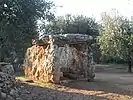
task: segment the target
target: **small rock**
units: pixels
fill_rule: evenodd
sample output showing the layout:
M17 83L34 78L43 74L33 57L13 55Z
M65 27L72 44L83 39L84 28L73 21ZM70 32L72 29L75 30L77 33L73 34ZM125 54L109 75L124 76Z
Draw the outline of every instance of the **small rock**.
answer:
M7 97L6 93L1 92L0 96L4 99Z
M11 94L12 96L16 94L16 92L13 88L10 92L10 96Z
M25 91L26 94L30 94L30 92L29 91Z
M16 100L23 100L20 98L16 98Z
M6 99L7 100L15 100L12 96L8 95Z
M0 87L4 86L2 85L4 84L0 83Z
M14 89L13 88L10 92L10 95L16 97L20 96L18 95L18 91L17 91Z
M19 86L22 88L24 88L24 86Z

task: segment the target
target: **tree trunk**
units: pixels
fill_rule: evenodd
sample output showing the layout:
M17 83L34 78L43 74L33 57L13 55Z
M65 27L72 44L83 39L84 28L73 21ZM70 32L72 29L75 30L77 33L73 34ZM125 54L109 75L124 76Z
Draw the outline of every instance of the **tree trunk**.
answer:
M132 67L131 60L129 60L128 63L128 72L131 73L132 71Z
M129 48L128 55L128 72L131 73L132 71L132 61L130 49Z

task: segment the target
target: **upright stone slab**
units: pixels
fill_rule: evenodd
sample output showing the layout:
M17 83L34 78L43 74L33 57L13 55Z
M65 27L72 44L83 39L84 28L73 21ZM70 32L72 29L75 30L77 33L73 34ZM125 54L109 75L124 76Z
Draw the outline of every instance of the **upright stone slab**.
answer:
M36 40L36 43L32 47L27 49L26 56L25 54L24 69L25 75L29 78L34 80L38 80L44 82L49 82L58 83L60 82L60 78L64 77L63 76L75 79L82 78L80 77L85 78L89 80L93 80L95 75L94 74L94 70L92 67L94 66L90 66L91 59L88 58L90 58L88 54L90 38L86 35L74 34L67 34L63 35L47 35L40 39L41 40Z

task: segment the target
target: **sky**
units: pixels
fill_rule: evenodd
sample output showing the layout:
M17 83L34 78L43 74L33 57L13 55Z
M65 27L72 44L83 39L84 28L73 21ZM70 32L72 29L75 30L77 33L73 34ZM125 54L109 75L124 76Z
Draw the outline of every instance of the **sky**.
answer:
M128 17L128 19L129 17L130 19L133 14L133 0L53 0L55 3L57 7L56 10L56 16L62 16L67 14L71 14L75 15L79 14L79 15L81 14L89 17L93 17L97 20L99 21L101 17L101 13L105 11L109 11L114 8L115 8L123 15ZM60 7L61 6L63 7Z

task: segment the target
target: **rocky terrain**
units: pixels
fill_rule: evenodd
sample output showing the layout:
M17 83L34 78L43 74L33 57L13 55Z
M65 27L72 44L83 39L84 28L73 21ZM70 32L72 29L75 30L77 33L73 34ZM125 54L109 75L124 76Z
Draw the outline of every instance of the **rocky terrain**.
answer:
M0 100L6 100L4 99L9 100L19 100L20 99L19 96L19 92L18 94L19 88L16 87L16 82L14 74L14 70L12 65L7 63L1 62L0 65Z

